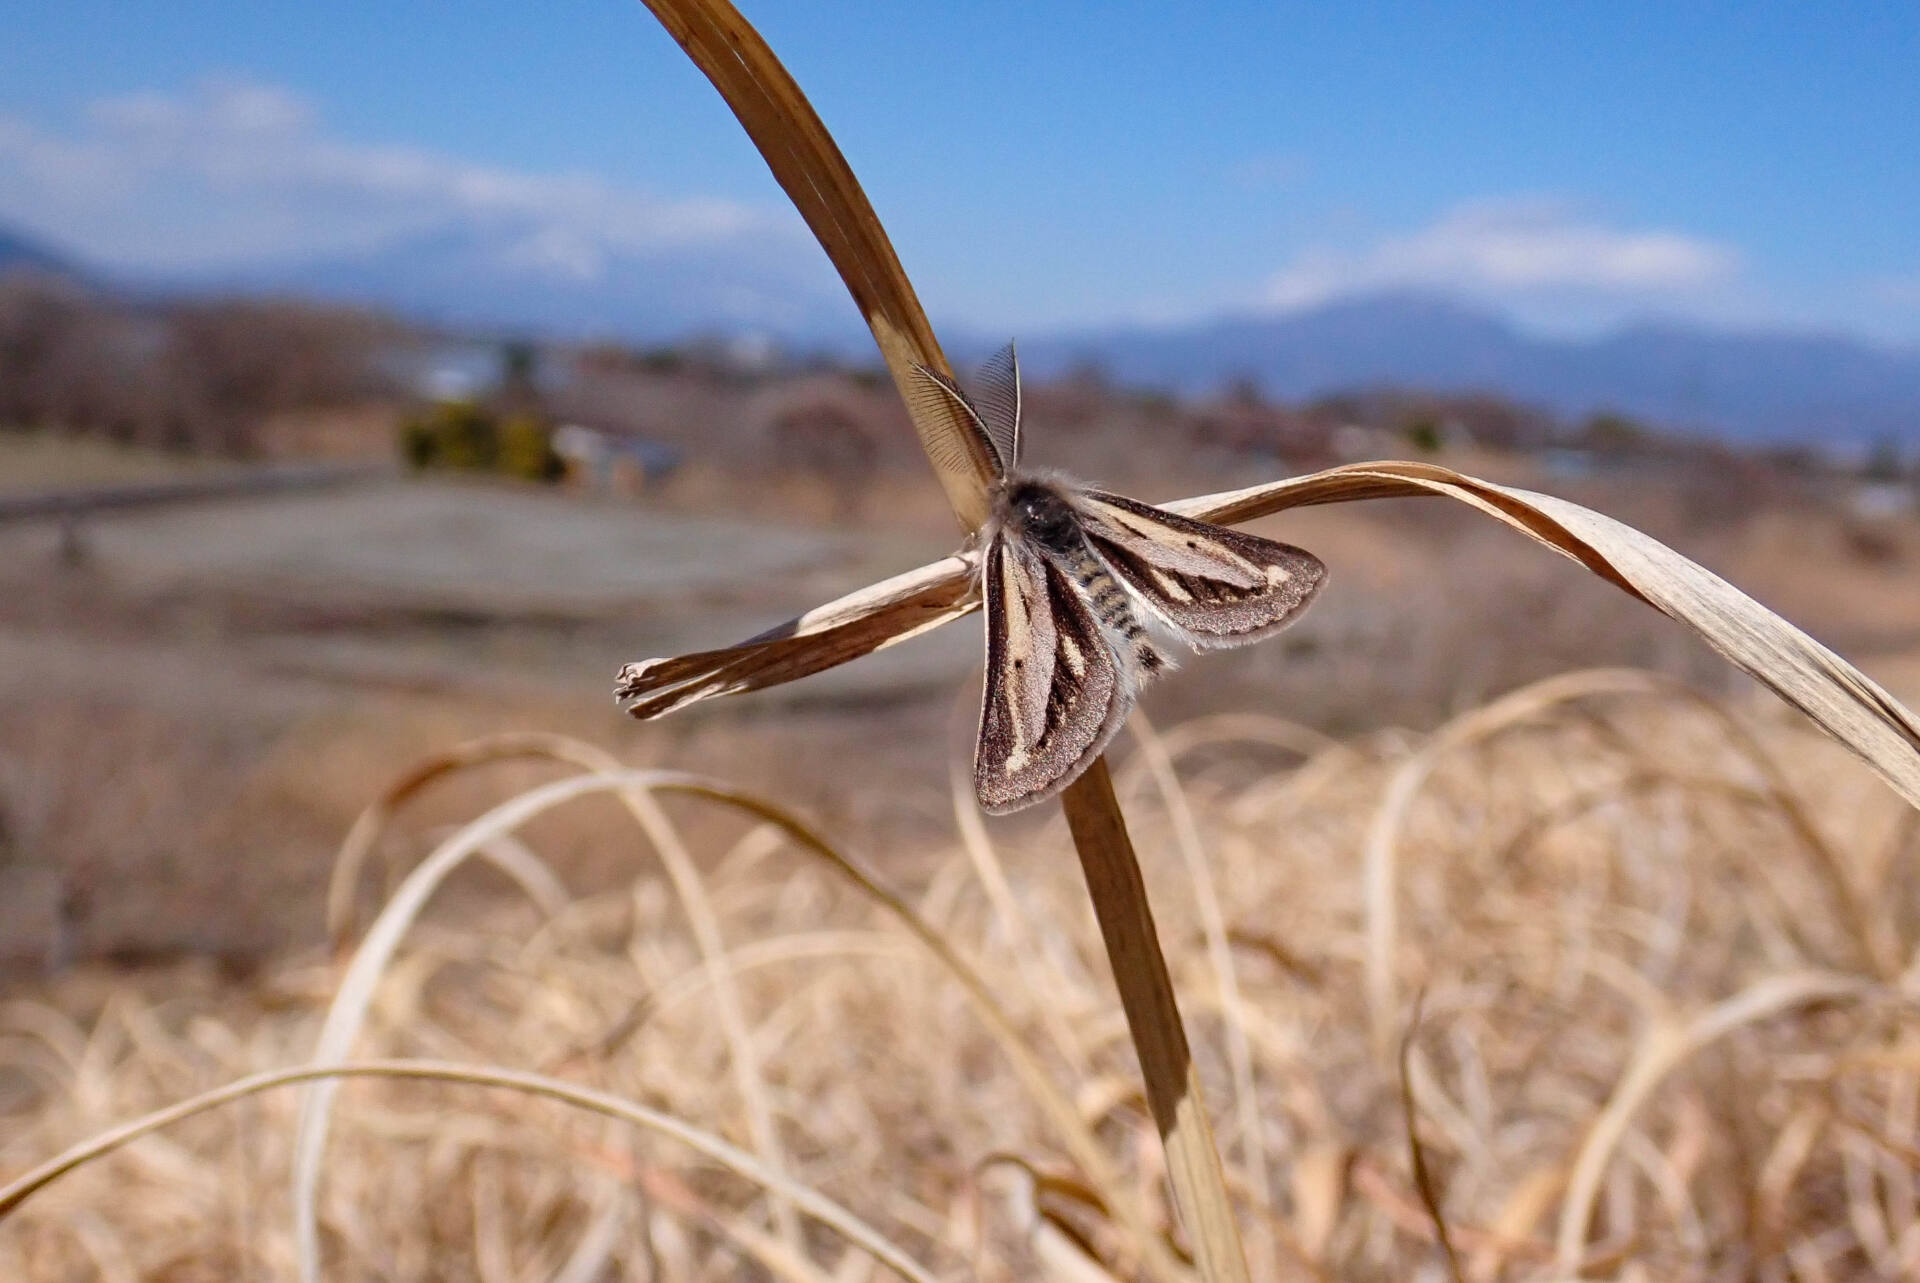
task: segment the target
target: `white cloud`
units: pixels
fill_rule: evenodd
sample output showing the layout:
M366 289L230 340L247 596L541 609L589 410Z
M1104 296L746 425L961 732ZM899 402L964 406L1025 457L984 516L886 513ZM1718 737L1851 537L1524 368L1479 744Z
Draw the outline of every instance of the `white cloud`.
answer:
M54 130L0 114L0 218L19 221L108 265L154 269L218 267L277 257L298 258L363 248L418 233L460 226L502 229L514 239L513 260L527 269L591 279L611 254L710 244L741 236L797 233L797 218L715 198L665 199L588 174L531 172L488 166L416 147L348 141L331 134L310 104L279 87L238 81L208 81L183 95L145 94L95 101L72 129Z
M1304 307L1339 296L1396 288L1433 288L1511 303L1546 296L1584 296L1628 302L1680 299L1730 283L1738 272L1739 258L1729 247L1670 230L1621 230L1587 219L1563 203L1543 201L1475 202L1455 208L1432 224L1411 234L1385 238L1356 252L1321 249L1305 252L1267 282L1263 301L1279 310Z

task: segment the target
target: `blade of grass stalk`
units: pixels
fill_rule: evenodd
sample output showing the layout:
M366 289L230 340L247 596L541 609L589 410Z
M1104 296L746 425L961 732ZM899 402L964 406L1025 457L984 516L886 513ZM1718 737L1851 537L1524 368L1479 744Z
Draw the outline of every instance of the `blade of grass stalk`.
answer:
M88 1139L0 1187L0 1221L56 1179L135 1140L191 1117L277 1087L352 1077L433 1080L513 1091L550 1099L663 1134L783 1198L854 1243L899 1274L918 1283L934 1283L934 1277L904 1251L842 1205L776 1171L743 1150L677 1118L613 1094L524 1071L423 1060L393 1059L295 1067L253 1074L149 1114Z
M1358 749L1342 744L1328 748L1308 758L1287 776L1248 791L1244 797L1229 804L1226 814L1232 823L1242 826L1281 823L1288 814L1297 814L1329 788L1380 760L1404 755L1405 747L1396 731L1391 745L1364 744Z
M1774 802L1769 792L1708 775L1675 771L1658 767L1641 767L1587 786L1579 786L1544 810L1534 813L1501 844L1492 862L1496 867L1513 867L1529 859L1534 850L1557 830L1577 823L1599 809L1628 798L1671 790L1692 796L1718 798L1745 808L1767 810Z
M1346 1143L1318 1139L1294 1153L1290 1176L1293 1236L1304 1259L1325 1278L1324 1259L1347 1198L1352 1154Z
M1755 1178L1753 1238L1759 1249L1759 1258L1764 1260L1777 1254L1786 1242L1787 1204L1795 1183L1829 1121L1829 1110L1822 1104L1803 1104L1797 1108L1774 1138Z
M785 1162L755 1043L749 1033L738 989L727 969L725 942L697 865L667 818L644 789L623 793L620 801L639 824L667 872L692 932L710 983L737 1090L746 1109L749 1132L758 1155L783 1171ZM546 760L600 773L625 769L622 762L596 745L569 736L540 732L510 732L466 742L431 756L402 775L354 823L338 857L329 890L329 932L345 919L361 864L398 807L433 782L456 772L497 761L519 758ZM793 1240L798 1231L792 1209L776 1198L772 1213L784 1239ZM344 916L333 917L337 905ZM333 935L337 948L342 937Z
M1172 824L1178 851L1196 902L1209 961L1222 997L1222 1019L1228 1063L1233 1083L1236 1124L1241 1134L1244 1180L1258 1209L1272 1208L1274 1201L1248 1035L1237 1014L1243 1004L1223 909L1198 826L1168 749L1143 713L1136 708L1129 716L1128 729L1139 748L1141 759L1153 778ZM1276 1261L1277 1249L1265 1216L1254 1218L1255 1251L1261 1263Z
M87 1048L87 1034L66 1013L44 1002L22 998L0 1002L0 1031L11 1030L45 1048L61 1065L66 1072L76 1075Z
M1032 928L1017 904L1003 868L995 852L982 815L975 800L969 759L964 752L956 751L948 754L949 795L955 826L973 873L991 905L1007 950L1024 966L1026 959L1038 951L1028 948ZM977 713L978 702L971 689L963 689L955 702L955 719L963 725Z
M779 1170L786 1162L736 984L727 970L725 943L694 860L650 794L638 787L621 791L620 800L646 834L674 886L710 980L736 1086L744 1106L755 1152ZM494 836L507 836L525 820L488 824L507 804L456 833L413 872L375 924L393 922L376 945L372 931L347 971L323 1029L312 1063L345 1059L377 980L412 919L442 880L476 849L484 849ZM472 741L430 758L403 775L354 823L337 862L334 887L345 887L339 902L349 904L359 865L398 806L432 782L456 771L507 758L543 758L601 773L622 771L621 762L596 746L560 735L509 734ZM303 1099L295 1152L294 1214L304 1280L317 1283L318 1259L317 1191L334 1086L326 1083ZM793 1208L775 1196L771 1210L783 1238L796 1243L799 1231Z
M1847 661L1715 575L1639 531L1576 504L1547 495L1494 484L1430 464L1385 462L1352 465L1282 482L1167 504L1170 509L1206 520L1236 523L1296 506L1425 493L1448 497L1472 506L1576 562L1694 630L1724 657L1771 689L1873 767L1909 802L1920 807L1920 719Z
M1656 688L1656 679L1635 670L1596 670L1557 676L1528 686L1461 716L1434 732L1421 748L1397 767L1370 825L1363 854L1366 937L1366 988L1374 1049L1382 1064L1388 1063L1398 1022L1398 986L1393 963L1398 934L1398 841L1407 814L1436 765L1450 753L1561 702L1601 693L1644 692Z
M516 759L546 760L587 769L598 769L581 754L605 756L598 749L566 736L541 732L509 732L467 741L421 759L389 783L379 796L356 817L333 862L327 893L326 918L329 943L336 953L343 952L353 929L354 896L364 874L364 867L379 839L400 808L438 780L475 766Z
M617 679L616 698L629 715L645 721L709 698L756 690L808 676L903 641L971 612L977 604L974 555L955 555L841 597L734 646L712 651L642 661L624 666Z
M517 885L521 891L546 918L564 911L570 900L566 887L548 865L526 845L511 835L501 835L484 844L476 853L490 862Z
M552 1276L552 1283L597 1283L605 1274L619 1240L622 1225L623 1209L619 1200L611 1196L607 1184L594 1187L596 1207L588 1224L570 1252Z
M879 963L920 956L909 943L891 934L849 931L822 931L783 935L734 948L727 956L727 972L736 978L756 969L787 965L800 960L869 958ZM609 1059L648 1022L711 989L712 979L705 968L680 974L641 997L599 1034L578 1044L548 1063L547 1071L582 1062L593 1063Z
M452 836L409 876L362 943L327 1020L313 1063L320 1064L322 1053L343 1060L381 970L404 932L406 920L466 851L493 832L511 832L546 811L579 797L607 791L622 795L643 790L691 795L728 805L776 826L802 849L828 861L901 922L961 984L1021 1078L1055 1126L1072 1157L1107 1196L1121 1224L1133 1234L1154 1278L1176 1283L1185 1273L1154 1233L1145 1211L1128 1197L1125 1183L1099 1144L1021 1040L1016 1027L982 979L937 932L920 920L910 907L785 810L721 782L677 772L621 769L557 780L508 799ZM296 1206L311 1216L331 1094L323 1083L303 1103L300 1130L296 1140ZM312 1236L317 1257L317 1229L311 1220L301 1220Z
M1815 872L1838 914L1848 927L1848 938L1858 951L1858 965L1885 981L1893 981L1904 965L1893 921L1884 913L1874 913L1872 903L1856 883L1843 852L1821 832L1790 775L1760 741L1752 728L1728 709L1682 683L1675 683L1679 693L1717 722L1730 745L1756 769L1772 807L1810 855ZM1902 814L1912 816L1920 813L1909 809Z
M1264 713L1221 713L1192 718L1160 734L1168 758L1177 760L1199 747L1228 743L1262 744L1291 753L1305 761L1326 750L1340 747L1340 742L1331 736L1301 724Z
M1354 1193L1380 1215L1385 1227L1439 1247L1431 1219L1417 1192L1401 1188L1399 1172L1390 1170L1381 1160L1364 1150L1353 1158L1351 1183ZM1515 1242L1488 1229L1455 1221L1449 1224L1449 1233L1459 1249L1473 1253L1486 1251L1544 1261L1549 1254L1544 1245L1530 1240ZM1610 1264L1617 1267L1635 1245L1630 1240L1601 1249L1584 1263L1590 1269ZM1577 1283L1576 1277L1537 1273L1522 1276L1556 1283Z
M504 1230L505 1212L502 1183L495 1160L483 1151L469 1156L471 1176L469 1185L471 1253L479 1283L505 1283L512 1275L511 1252Z
M675 828L646 788L634 788L621 791L620 800L640 826L668 874L695 938L714 995L715 1007L727 1039L736 1088L746 1106L748 1129L757 1153L777 1168L785 1168L785 1155L774 1120L774 1110L761 1073L759 1053L749 1031L738 987L728 967L726 948L718 920L696 862ZM800 1229L793 1207L776 1197L772 1202L773 1221L782 1241L795 1252L800 1248ZM603 754L600 770L621 769L618 760Z
M1893 1236L1876 1181L1877 1147L1871 1135L1848 1127L1839 1134L1836 1147L1841 1161L1842 1181L1848 1206L1847 1220L1872 1275L1881 1278L1892 1278L1906 1272L1895 1259Z
M1847 937L1858 955L1852 962L1883 980L1893 980L1903 964L1891 921L1883 914L1876 914L1858 886L1841 851L1821 831L1791 779L1746 721L1725 705L1684 682L1661 674L1649 674L1649 679L1715 722L1728 746L1738 753L1761 778L1766 800L1805 849L1817 875L1838 916L1848 925ZM1920 811L1906 810L1901 814L1915 817Z
M75 1240L89 1256L101 1283L139 1283L139 1273L121 1236L92 1208L82 1207L69 1214L69 1226Z
M1557 1233L1555 1256L1557 1273L1569 1278L1577 1278L1594 1204L1609 1161L1640 1106L1671 1070L1722 1036L1795 1007L1819 1001L1858 995L1866 988L1858 978L1821 972L1802 972L1769 977L1716 1004L1683 1024L1670 1017L1656 1015L1601 1113L1590 1126L1572 1166Z
M764 1234L735 1217L726 1216L672 1173L648 1167L639 1172L636 1183L666 1210L684 1219L697 1221L756 1261L773 1276L794 1283L833 1283L832 1276L809 1258L780 1240Z
M1717 723L1727 743L1752 765L1764 783L1763 794L1806 849L1812 865L1837 912L1852 928L1846 937L1858 953L1852 961L1885 980L1898 970L1897 956L1849 878L1842 856L1821 835L1780 769L1747 728L1727 710L1685 684L1661 674L1629 669L1599 669L1558 675L1522 688L1446 723L1396 769L1369 828L1363 857L1367 933L1366 974L1369 1009L1376 1051L1384 1060L1398 1001L1393 959L1397 935L1397 892L1398 848L1409 810L1432 771L1444 757L1534 718L1551 707L1597 696L1663 695L1682 699Z
M1411 1173L1416 1191L1429 1218L1442 1251L1452 1283L1464 1283L1461 1266L1418 1132L1418 1116L1413 1083L1412 1058L1414 1042L1419 1030L1425 995L1424 991L1416 997L1399 1045L1397 1083L1403 1124L1408 1147Z
M595 776L579 776L527 791L500 805L455 832L408 874L368 931L342 977L309 1063L317 1068L344 1061L363 1022L378 982L416 916L444 879L497 835L509 834L546 808L548 795L573 796L568 787ZM293 1211L297 1254L304 1283L318 1283L321 1275L317 1196L337 1081L329 1079L304 1096L299 1113L293 1157ZM425 782L458 766L491 759L482 749L444 754L406 776L387 796L406 796L410 781ZM348 842L363 830L357 822ZM369 848L377 833L368 833L365 840Z
M864 959L877 966L885 966L920 957L913 944L892 931L836 931L795 932L743 945L729 953L729 968L738 975L764 968L788 968L801 961ZM694 998L711 986L704 971L691 971L664 982L648 998L649 1012L659 1016Z
M702 1217L702 1221L714 1232L735 1245L774 1276L792 1283L835 1283L833 1276L805 1256L796 1248L775 1237L763 1233L746 1223L710 1214Z
M1006 949L1026 989L1037 998L1042 1020L1056 1052L1066 1061L1076 1079L1083 1080L1093 1073L1085 1053L1056 1004L1045 1001L1052 978L1058 974L1055 960L1037 945L1031 923L1016 902L974 796L969 758L957 753L949 755L949 792L956 828L961 837L962 848L1000 923ZM971 713L976 703L970 691L961 697L962 709Z
M1234 1213L1165 960L1158 941L1140 870L1114 796L1109 772L1103 756L1061 794L1063 809L1080 858L1142 1069L1148 1102L1166 1152L1169 1180L1203 1279L1251 1283Z
M1042 1175L1018 1155L998 1154L989 1156L976 1167L975 1190L977 1195L981 1177L989 1167L1014 1177L1002 1194L1009 1213L1042 1267L1045 1278L1063 1283L1118 1283L1114 1276L1102 1263L1098 1262L1076 1238L1064 1232L1056 1221L1041 1209L1038 1196Z
M1533 1238L1534 1229L1559 1199L1564 1186L1564 1172L1558 1164L1547 1164L1536 1168L1513 1184L1494 1220L1487 1227L1487 1240L1473 1245L1466 1268L1468 1277L1476 1281L1497 1279L1509 1261L1523 1253L1546 1256L1546 1246Z
M758 33L727 0L645 0L651 11L722 95L828 255L870 327L954 512L969 531L978 529L988 517L987 491L996 471L975 434L967 430L950 402L913 395L916 364L952 373L886 233L847 162L801 90Z
M1578 822L1596 811L1630 797L1675 792L1696 798L1717 797L1735 805L1773 814L1805 842L1806 830L1794 822L1779 792L1771 787L1756 788L1713 776L1679 772L1656 766L1635 768L1619 777L1576 790L1530 819L1503 844L1494 860L1499 867L1514 867L1529 859L1532 850L1558 829ZM1866 902L1852 892L1834 895L1835 872L1845 875L1836 853L1816 838L1815 867L1853 932L1847 938L1868 970L1887 980L1899 969L1888 962L1893 946L1889 933L1881 930L1862 931L1862 920L1884 923L1884 919L1868 919ZM1761 867L1762 880L1782 912L1792 939L1815 953L1798 921L1806 909L1803 900L1786 892L1765 875L1772 870Z
M1056 1129L1069 1154L1100 1192L1121 1226L1128 1231L1148 1273L1158 1280L1186 1280L1188 1273L1153 1230L1145 1211L1074 1107L1035 1058L1010 1017L976 969L904 901L857 864L784 811L744 791L689 775L651 785L661 792L683 792L735 807L777 825L805 850L832 865L866 895L903 925L941 964L962 987L1017 1074Z

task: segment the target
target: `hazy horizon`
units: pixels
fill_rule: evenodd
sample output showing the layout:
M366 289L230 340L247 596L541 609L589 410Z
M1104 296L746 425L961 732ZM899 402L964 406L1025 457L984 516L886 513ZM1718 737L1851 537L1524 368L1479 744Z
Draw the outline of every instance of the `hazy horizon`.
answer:
M1907 348L1920 343L1920 249L1911 233L1920 175L1900 162L1920 141L1909 54L1920 45L1920 12L1902 8L1695 16L1644 5L1494 18L1456 8L1315 18L1245 7L1126 14L1060 3L916 14L913 27L873 5L804 6L747 5L799 76L857 168L936 320L968 331L1038 333L1295 311L1328 301L1409 289L1444 294L1539 334L1595 335L1650 316L1719 329L1842 333ZM734 287L748 315L753 292L837 295L824 261L725 109L638 4L593 1L534 12L341 5L317 26L308 12L206 0L147 10L136 25L97 1L24 14L0 60L0 219L118 273L218 278L274 264L353 262L440 234L483 243L489 269L553 283L615 282L632 262L748 262Z

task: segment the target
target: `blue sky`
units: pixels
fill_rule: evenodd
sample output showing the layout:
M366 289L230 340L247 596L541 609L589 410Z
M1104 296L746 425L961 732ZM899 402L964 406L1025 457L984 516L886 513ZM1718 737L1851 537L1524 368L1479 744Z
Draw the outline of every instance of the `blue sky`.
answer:
M1535 328L1579 332L1640 315L1677 315L1742 327L1838 328L1905 345L1920 343L1920 5L1214 5L805 3L747 0L743 5L811 95L864 181L934 316L994 333L1303 306L1332 297L1403 287L1440 289L1496 307ZM361 249L434 227L512 219L524 252L557 269L591 273L606 253L743 238L817 257L742 132L644 9L630 0L409 4L100 0L15 3L0 50L0 217L124 269L195 270Z

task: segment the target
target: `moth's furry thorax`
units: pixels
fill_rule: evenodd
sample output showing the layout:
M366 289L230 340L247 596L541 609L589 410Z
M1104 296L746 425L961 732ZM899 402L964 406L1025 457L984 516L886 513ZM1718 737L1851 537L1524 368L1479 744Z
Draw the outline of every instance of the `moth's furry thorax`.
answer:
M1004 476L993 489L991 517L982 534L983 543L1002 533L1056 551L1066 551L1080 543L1078 524L1070 496L1080 485L1061 474L1024 470Z

